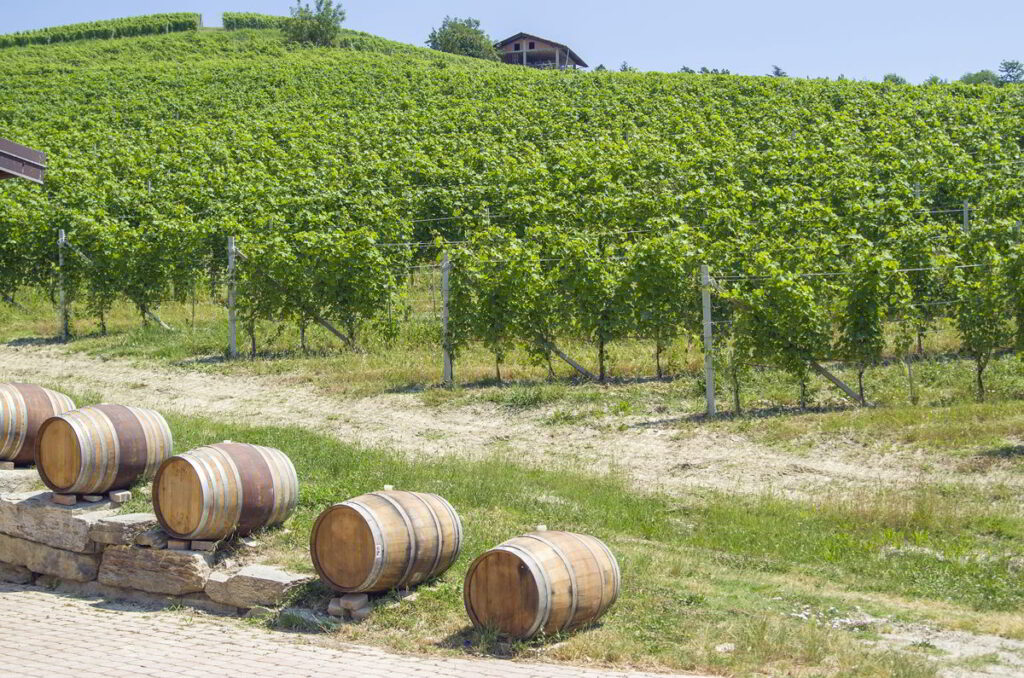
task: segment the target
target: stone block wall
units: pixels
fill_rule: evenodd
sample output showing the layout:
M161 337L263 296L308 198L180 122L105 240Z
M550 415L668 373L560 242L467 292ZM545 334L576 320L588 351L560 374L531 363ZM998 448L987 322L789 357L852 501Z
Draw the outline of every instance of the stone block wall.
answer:
M217 562L216 553L167 549L168 541L154 514L120 514L118 505L105 501L65 506L54 504L48 491L6 493L0 488L0 582L41 585L64 593L163 605L183 605L219 614L238 615L254 608L277 607L283 604L290 590L313 578L259 565L239 567Z

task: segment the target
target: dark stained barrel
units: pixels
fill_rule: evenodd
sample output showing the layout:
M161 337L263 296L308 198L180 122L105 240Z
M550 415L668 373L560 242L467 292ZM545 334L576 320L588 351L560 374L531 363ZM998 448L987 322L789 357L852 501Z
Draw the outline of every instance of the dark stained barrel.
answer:
M474 625L480 628L492 628L512 638L528 639L542 632L548 634L573 630L596 621L617 599L620 587L620 571L615 557L603 542L591 536L562 532L541 531L512 539L481 555L469 566L464 585L465 607Z
M48 419L41 425L36 444L37 470L44 483L55 492L63 494L101 494L109 491L127 489L140 477L150 476L172 452L173 441L170 429L163 417L153 410L108 404L74 410Z
M35 459L35 444L40 426L47 418L75 409L75 404L68 396L36 385L19 383L0 384L0 461L10 461L18 465L31 464Z
M461 550L462 536L461 520L449 502L434 494L399 491L386 491L363 495L328 508L318 518L313 528L310 541L311 558L323 582L340 592L377 592L413 586L441 574L455 562Z
M298 481L295 469L289 458L278 449L247 444L225 442L199 448L166 460L159 468L153 486L154 509L158 519L167 532L178 539L195 540L218 540L236 534L244 536L260 528L282 523L294 512L298 502Z

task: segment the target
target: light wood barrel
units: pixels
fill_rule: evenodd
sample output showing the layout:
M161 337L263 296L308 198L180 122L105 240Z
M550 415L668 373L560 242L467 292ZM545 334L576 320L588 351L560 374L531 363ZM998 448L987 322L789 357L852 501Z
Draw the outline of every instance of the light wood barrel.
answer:
M464 603L473 624L479 628L492 628L513 638L526 639L541 633L550 634L572 630L596 621L617 599L620 587L620 571L615 557L603 542L593 537L565 532L537 532L510 540L483 554L472 563L467 573L464 586Z
M73 401L66 395L31 384L13 383L0 384L0 461L9 461L19 465L33 463L35 459L35 444L41 424L50 417L75 409Z
M153 500L156 516L166 531L176 538L191 540L219 540L235 534L244 536L260 528L284 522L294 511L298 502L298 478L292 461L280 450L248 444L227 442L199 448L167 460L159 468L153 485Z
M363 495L328 508L318 518L312 530L310 549L315 568L325 583L341 592L377 592L410 587L441 574L455 562L461 550L462 536L461 520L449 502L434 494L399 491L386 491Z
M55 492L65 494L100 494L114 490L128 489L140 477L151 475L172 452L173 442L170 428L162 416L154 410L107 404L78 409L47 419L40 428L36 446L37 469L43 482Z

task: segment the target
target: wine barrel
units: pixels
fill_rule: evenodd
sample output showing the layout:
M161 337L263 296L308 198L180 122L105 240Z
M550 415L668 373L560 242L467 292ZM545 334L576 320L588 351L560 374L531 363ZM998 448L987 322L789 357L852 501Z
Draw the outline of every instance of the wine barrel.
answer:
M296 508L298 501L298 478L291 460L280 450L248 444L226 442L199 448L164 461L157 472L153 487L153 500L156 516L165 530L175 538L189 540L218 540L234 534L246 535L260 528L284 522Z
M140 477L150 475L172 451L172 434L164 418L153 410L106 404L73 410L48 419L41 425L36 442L36 468L44 483L55 492L65 494L99 494L114 490L128 489Z
M528 639L542 632L550 634L572 630L596 621L617 599L620 586L620 571L615 557L603 542L591 536L570 533L545 531L514 538L483 554L472 563L467 573L464 586L465 607L474 625L479 628L492 628L513 638Z
M19 465L32 463L35 458L35 444L41 424L48 418L74 409L75 405L69 396L31 384L13 383L0 384L0 461L9 461Z
M366 494L328 508L318 518L312 530L310 547L313 564L324 582L340 592L377 592L410 587L438 575L448 569L459 556L462 540L461 519L449 502L434 494L399 491L385 491Z

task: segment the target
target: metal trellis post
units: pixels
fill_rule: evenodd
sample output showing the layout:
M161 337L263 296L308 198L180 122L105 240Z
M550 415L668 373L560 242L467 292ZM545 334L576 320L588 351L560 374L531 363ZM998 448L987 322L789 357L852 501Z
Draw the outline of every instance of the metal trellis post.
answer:
M712 417L716 416L714 369L712 352L713 346L713 326L711 308L711 284L708 266L702 264L700 268L703 311L704 341L705 370L707 411L708 416Z
M237 324L235 303L236 299L236 258L235 237L229 235L227 248L228 264L228 285L227 296L229 331L229 358L234 359L238 357L237 342Z
M441 316L442 332L443 370L442 381L443 386L449 388L454 385L454 373L449 327L450 272L451 266L449 255L445 252L442 262L441 294L442 298Z
M965 234L970 232L970 210L969 201L965 200L963 207L963 231Z
M66 243L66 233L64 229L59 230L58 243L59 288L59 314L60 334L61 340L67 342L70 338L70 311L68 305L65 274L65 258L64 254Z

